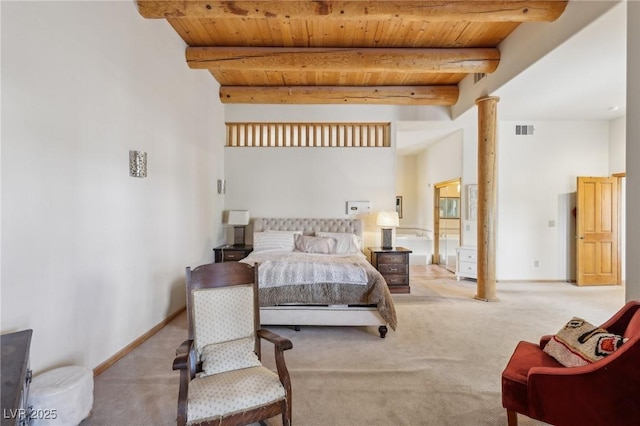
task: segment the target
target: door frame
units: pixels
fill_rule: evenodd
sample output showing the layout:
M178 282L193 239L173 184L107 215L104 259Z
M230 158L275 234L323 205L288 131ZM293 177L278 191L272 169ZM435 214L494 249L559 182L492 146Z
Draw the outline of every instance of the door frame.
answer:
M625 207L623 201L626 205L626 200L622 198L627 196L623 191L623 187L626 188L626 182L623 182L626 177L626 172L615 173L610 176L617 178L618 202L618 215L617 219L618 223L617 230L618 228L618 277L617 284L620 285L624 284L623 275L623 270L626 260L626 248L624 251L622 246L625 232L626 232L626 213L623 208Z
M439 257L440 246L439 242L440 230L440 192L443 188L455 183L459 184L462 189L462 181L461 176L434 184L434 208L433 212L434 230L434 236L433 251L431 263L435 265L440 265L439 261L440 255ZM459 238L461 243L461 220L459 220ZM460 190L460 205L461 207L462 193ZM446 259L444 265L446 268Z

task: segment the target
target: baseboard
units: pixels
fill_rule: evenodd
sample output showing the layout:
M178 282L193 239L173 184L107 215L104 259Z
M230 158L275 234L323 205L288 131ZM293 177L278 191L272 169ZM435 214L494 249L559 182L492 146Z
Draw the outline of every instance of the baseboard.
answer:
M508 279L504 280L496 280L496 282L501 284L518 283L571 283L571 281L555 279L556 280L550 279L552 280L546 279Z
M167 317L147 332L133 341L111 357L93 369L93 375L95 377L101 374L118 361L155 334L163 328L174 319L186 310L186 306Z

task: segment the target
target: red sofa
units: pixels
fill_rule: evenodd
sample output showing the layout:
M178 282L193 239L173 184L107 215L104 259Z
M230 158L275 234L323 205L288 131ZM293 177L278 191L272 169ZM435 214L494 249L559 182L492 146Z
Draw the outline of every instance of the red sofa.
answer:
M502 375L502 404L507 410L508 426L517 426L517 413L557 426L593 426L604 425L611 426L640 425L640 301L633 301L628 303L601 327L612 333L624 336L629 339L616 351L602 359L585 366L566 368L542 350L552 336L543 336L538 344L522 341L518 343Z

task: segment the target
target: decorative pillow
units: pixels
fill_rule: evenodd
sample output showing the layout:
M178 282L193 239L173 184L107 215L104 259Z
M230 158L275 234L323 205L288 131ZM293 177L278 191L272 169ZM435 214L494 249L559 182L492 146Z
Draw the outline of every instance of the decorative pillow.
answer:
M210 344L204 347L201 355L202 365L202 370L200 377L246 368L260 366L261 364L257 356L254 351L254 343L255 341L253 337L249 337L215 344Z
M294 251L294 235L303 233L300 231L267 231L265 232L255 232L253 242L253 250L257 252L262 251Z
M581 318L573 317L547 344L543 350L563 365L567 367L572 367L586 365L601 359L617 350L622 344L628 340L621 336L610 333L605 329L597 327L593 325Z
M308 253L316 253L327 254L334 253L336 248L336 239L329 237L318 237L296 234L294 237L296 250Z
M351 233L344 233L322 232L317 232L316 235L320 237L330 237L336 239L336 246L335 253L341 254L350 253L360 253L360 245L356 235Z

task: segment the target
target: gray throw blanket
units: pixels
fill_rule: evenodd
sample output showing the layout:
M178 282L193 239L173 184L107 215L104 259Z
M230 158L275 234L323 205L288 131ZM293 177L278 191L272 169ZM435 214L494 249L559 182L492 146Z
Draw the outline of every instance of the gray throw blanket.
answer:
M363 266L355 263L302 262L296 262L274 261L270 260L260 263L259 272L259 282L263 288L270 287L278 287L288 285L299 285L321 283L328 283L362 285L367 285L368 280L366 272Z

